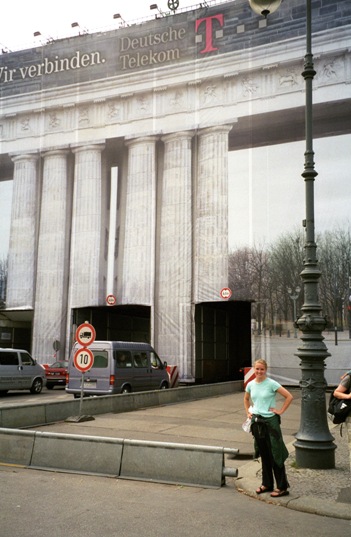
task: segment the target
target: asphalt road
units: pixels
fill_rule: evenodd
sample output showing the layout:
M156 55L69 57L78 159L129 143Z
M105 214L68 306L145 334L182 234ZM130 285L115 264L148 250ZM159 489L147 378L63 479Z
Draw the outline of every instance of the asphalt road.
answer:
M29 403L43 402L44 399L47 402L51 401L55 401L68 400L73 399L73 394L66 394L64 387L56 387L49 391L45 386L40 394L31 394L29 390L17 391L10 391L5 395L0 396L0 408L2 407L14 405L25 405Z
M284 535L291 537L300 537L304 535L323 537L343 537L350 534L351 522L298 512L250 498L236 491L233 484L217 489L165 485L92 476L59 473L0 466L0 483L1 497L0 520L1 535L8 537L61 537L69 535L76 537L214 537L280 537Z

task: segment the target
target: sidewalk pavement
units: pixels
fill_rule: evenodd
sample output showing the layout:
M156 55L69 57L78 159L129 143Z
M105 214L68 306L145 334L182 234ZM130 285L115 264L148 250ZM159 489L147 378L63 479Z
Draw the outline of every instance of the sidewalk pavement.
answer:
M318 470L296 468L295 458L294 437L299 428L301 391L296 388L291 388L294 398L290 407L282 417L282 430L290 455L286 463L287 472L290 485L290 496L274 499L268 494L256 495L255 490L261 483L260 471L261 467L260 461L253 460L253 435L244 432L241 426L245 418L242 392L190 402L145 409L119 414L108 414L96 416L94 420L83 422L62 422L34 428L59 433L91 435L97 436L203 445L220 446L240 449L239 456L234 459L226 459L226 466L238 468L238 478L225 478L233 481L237 490L258 500L280 505L300 511L326 516L351 520L351 476L349 464L349 455L346 429L340 436L340 427L330 423L337 447L335 455L336 469Z

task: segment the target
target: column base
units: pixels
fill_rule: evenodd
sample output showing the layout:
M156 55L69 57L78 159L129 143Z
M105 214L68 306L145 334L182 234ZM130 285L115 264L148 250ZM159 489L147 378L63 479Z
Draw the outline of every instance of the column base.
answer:
M315 442L309 442L297 441L294 443L295 449L297 467L315 469L335 469L335 452L336 446L334 443L322 444Z

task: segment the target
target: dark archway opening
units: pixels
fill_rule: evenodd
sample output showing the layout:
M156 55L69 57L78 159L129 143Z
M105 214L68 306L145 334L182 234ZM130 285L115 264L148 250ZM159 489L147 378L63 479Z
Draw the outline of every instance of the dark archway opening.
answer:
M96 333L96 339L101 340L130 341L146 342L150 344L150 318L151 310L150 306L132 305L113 306L78 308L73 311L73 325L78 326L87 321L94 326Z
M242 368L251 366L251 303L242 301L228 301L226 302L212 302L197 304L195 308L195 352L196 356L195 376L196 382L207 383L243 379Z

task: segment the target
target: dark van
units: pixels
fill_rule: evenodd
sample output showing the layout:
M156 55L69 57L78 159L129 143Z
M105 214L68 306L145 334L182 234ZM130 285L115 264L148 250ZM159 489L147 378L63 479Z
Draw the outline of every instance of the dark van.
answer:
M34 360L26 350L18 349L12 349L0 348L0 395L4 395L10 390L28 390L34 394L39 394L46 383L46 377L44 368Z
M76 397L80 396L82 379L84 395L103 395L169 388L169 376L166 368L167 364L162 362L151 345L145 343L116 341L96 341L88 346L94 356L94 362L92 368L83 375L74 365L74 355L81 346L76 342L73 347L68 367L68 377L66 387L66 391Z

